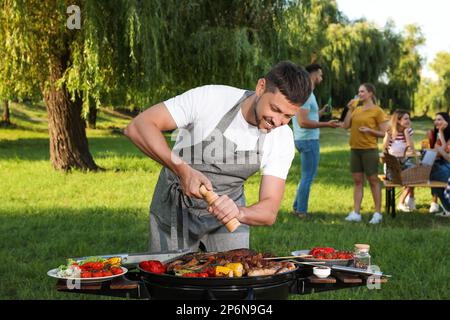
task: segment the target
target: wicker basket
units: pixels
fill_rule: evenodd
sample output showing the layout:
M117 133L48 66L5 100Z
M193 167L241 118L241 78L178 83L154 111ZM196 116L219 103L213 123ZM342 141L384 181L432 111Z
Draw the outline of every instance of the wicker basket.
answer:
M415 167L402 170L401 165L399 159L391 155L385 151L384 155L387 168L389 170L391 177L391 181L396 184L405 185L417 184L428 183L432 167L427 165L419 165Z

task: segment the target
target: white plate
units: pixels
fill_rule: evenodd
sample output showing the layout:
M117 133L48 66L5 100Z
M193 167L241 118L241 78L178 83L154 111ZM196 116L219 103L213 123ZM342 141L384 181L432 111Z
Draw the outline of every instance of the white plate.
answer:
M47 271L47 275L53 278L59 279L61 280L78 281L81 283L86 283L84 284L91 283L95 283L104 282L112 279L118 277L122 276L126 273L127 273L128 269L124 267L120 268L124 271L121 274L104 277L86 278L73 278L61 277L57 275L59 269L57 268Z

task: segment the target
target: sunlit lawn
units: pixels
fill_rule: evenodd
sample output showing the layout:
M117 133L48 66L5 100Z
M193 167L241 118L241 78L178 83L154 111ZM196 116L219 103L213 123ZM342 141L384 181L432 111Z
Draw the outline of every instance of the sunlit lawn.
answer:
M44 107L32 108L14 104L12 108L12 120L18 127L11 129L0 128L0 270L0 299L75 299L100 298L80 295L57 293L54 288L54 281L46 276L46 272L64 262L67 257L114 253L146 251L148 244L148 209L160 168L155 162L145 157L123 136L110 133L113 127L123 128L130 119L100 113L99 130L88 130L90 148L97 163L108 170L98 173L74 172L67 174L54 171L50 166ZM430 189L417 190L418 211L409 214L401 213L394 219L386 216L382 224L375 226L367 224L373 209L370 191L366 188L362 211L364 222L356 224L345 222L344 217L352 208L352 183L348 168L347 133L341 130L322 129L320 169L311 193L310 210L314 216L313 220L301 221L289 214L299 178L299 159L295 158L287 183L285 196L276 224L271 227L255 227L251 229L251 245L253 249L287 255L293 250L325 245L351 250L354 243L370 243L374 263L394 277L379 290L370 290L366 288L350 289L291 298L298 299L449 299L450 220L429 215ZM257 201L259 176L254 176L246 183L246 196L249 204ZM414 123L417 145L431 122Z

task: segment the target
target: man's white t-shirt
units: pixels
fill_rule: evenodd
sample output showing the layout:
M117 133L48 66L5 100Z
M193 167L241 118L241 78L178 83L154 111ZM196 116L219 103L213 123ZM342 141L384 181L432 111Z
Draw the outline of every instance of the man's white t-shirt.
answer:
M242 98L246 90L220 85L208 85L195 88L164 102L179 129L184 129L178 131L174 148L188 147L205 140L216 127L225 114ZM286 179L290 167L295 154L295 149L292 131L288 124L274 129L265 135L262 146L263 154L260 168L263 175L270 175ZM237 145L236 151L256 150L258 139L263 133L256 127L249 124L245 119L241 111L239 111L233 121L225 131L224 136Z

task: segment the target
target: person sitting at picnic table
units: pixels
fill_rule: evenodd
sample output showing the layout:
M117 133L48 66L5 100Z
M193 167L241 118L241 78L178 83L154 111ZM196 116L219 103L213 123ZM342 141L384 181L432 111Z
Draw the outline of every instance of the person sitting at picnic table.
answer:
M450 119L449 114L445 112L440 112L436 114L434 125L434 129L428 133L428 135L430 142L430 147L437 152L437 157L432 168L430 176L430 180L447 182L450 177L450 125L449 127ZM450 217L450 205L444 195L444 190L441 188L432 188L433 201L430 207L430 213L434 213L439 216L446 217ZM442 211L440 211L440 207L436 199L439 198L441 202L441 207Z
M412 125L409 111L398 109L393 112L390 120L388 129L386 132L383 143L383 149L400 160L402 170L413 167L415 166L414 159L405 155L408 153L415 153L413 137L414 131L411 126ZM406 187L400 197L397 209L404 212L409 212L415 209L414 188ZM385 163L384 167L387 178L389 179L392 177Z
M377 139L384 137L388 126L386 114L376 102L376 91L375 86L369 83L364 83L359 88L358 97L362 105L356 108L355 99L351 100L348 105L349 110L347 113L342 126L345 130L350 128L350 145L351 149L350 166L351 171L354 182L354 210L347 216L345 220L350 221L361 221L360 209L363 197L364 179L365 174L370 186L375 206L375 211L369 223L376 224L382 221L381 206L381 190L377 176L379 156Z

